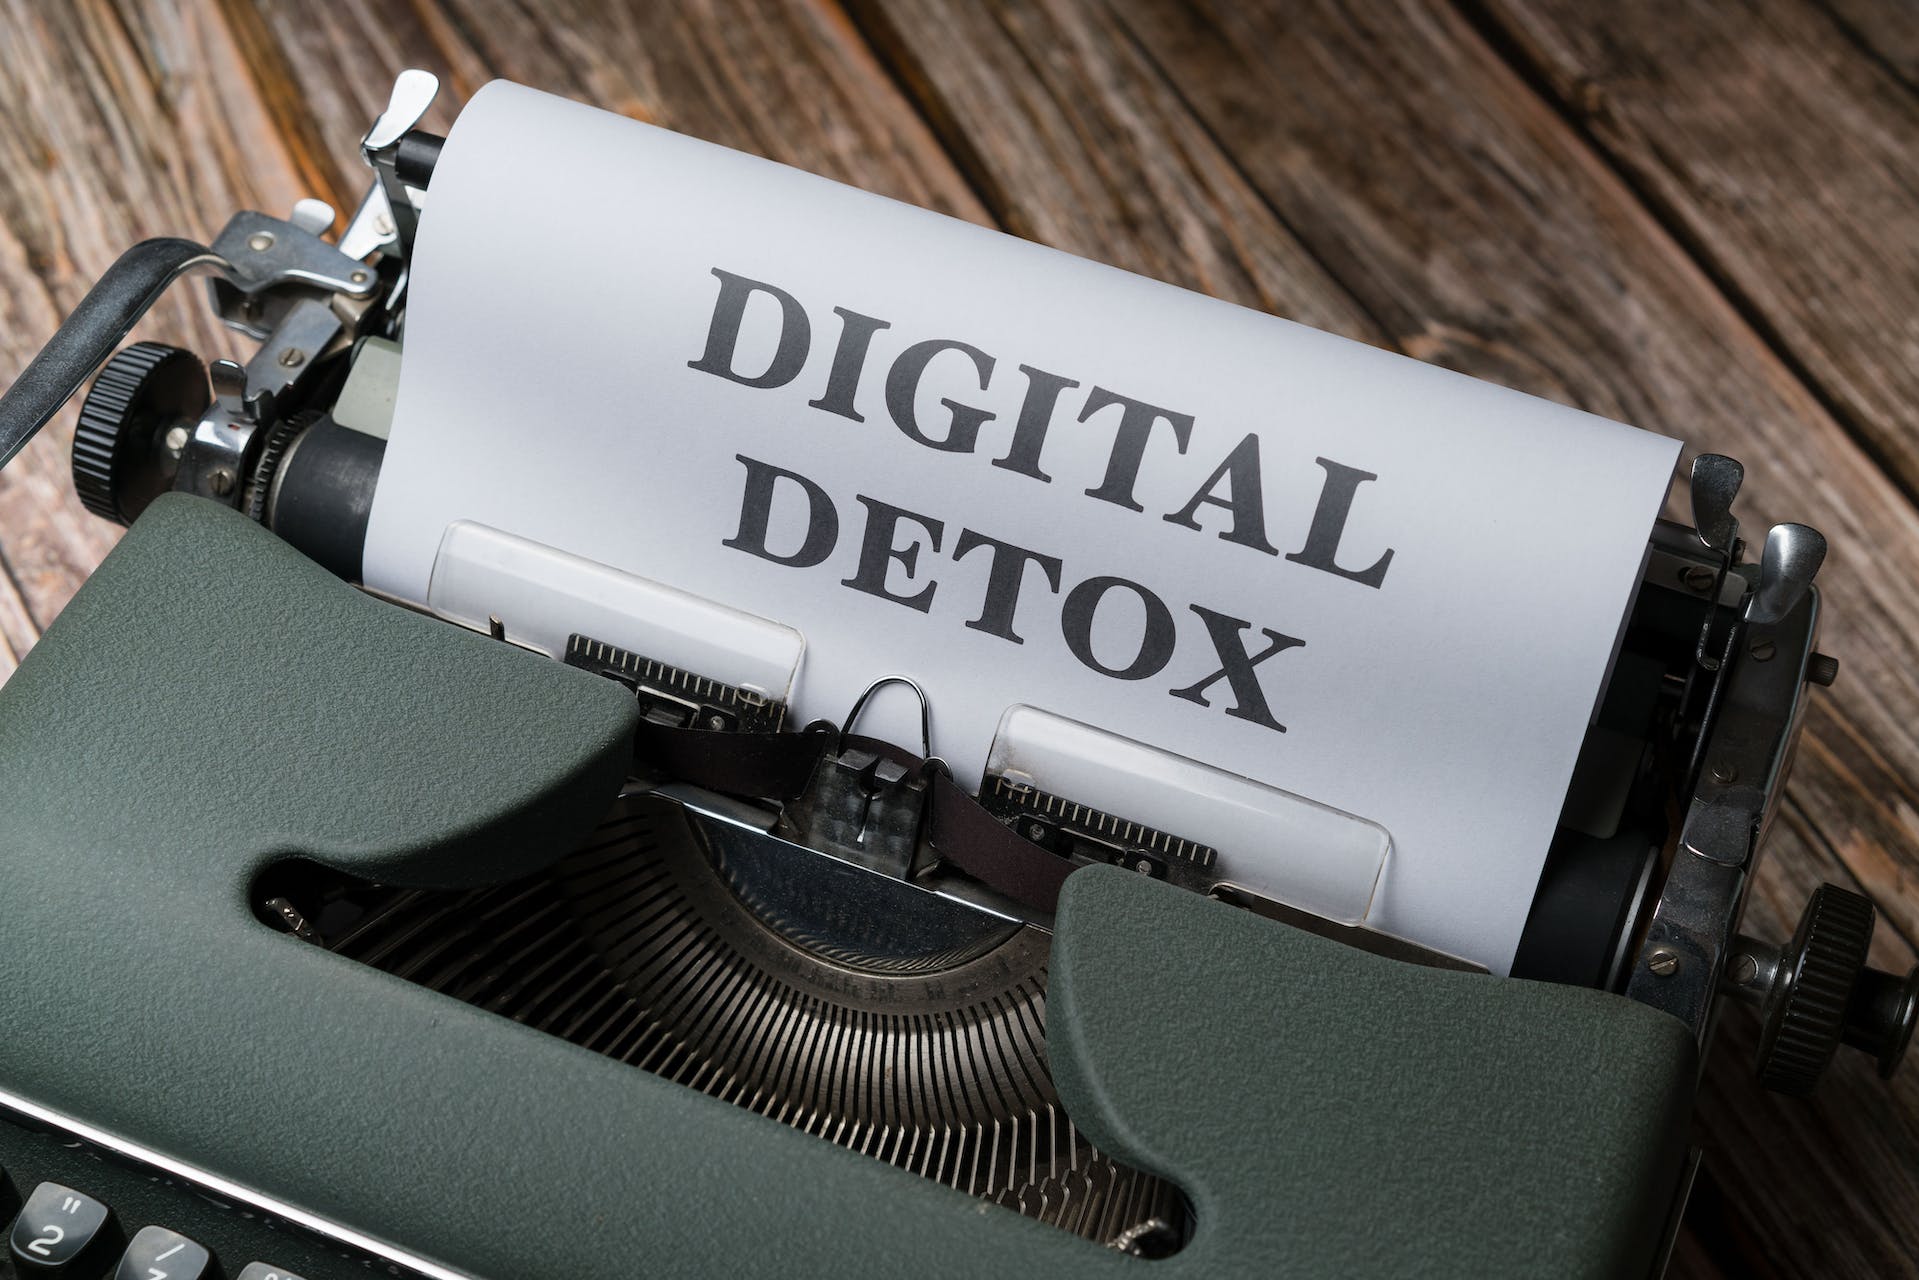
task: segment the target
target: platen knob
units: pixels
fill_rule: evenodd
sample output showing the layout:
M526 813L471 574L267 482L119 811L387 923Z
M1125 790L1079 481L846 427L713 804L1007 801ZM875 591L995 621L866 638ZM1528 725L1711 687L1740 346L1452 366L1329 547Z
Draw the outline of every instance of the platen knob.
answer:
M1762 1083L1778 1092L1794 1095L1809 1094L1847 1036L1847 1014L1854 990L1864 972L1875 919L1873 903L1862 896L1829 884L1820 886L1810 898L1793 937L1781 952L1761 1008L1762 1029L1756 1066Z
M102 369L83 402L73 442L71 465L75 488L84 506L98 516L127 525L155 498L172 486L179 452L169 447L167 437L177 426L189 434L211 401L205 366L193 353L159 343L141 342L119 351Z

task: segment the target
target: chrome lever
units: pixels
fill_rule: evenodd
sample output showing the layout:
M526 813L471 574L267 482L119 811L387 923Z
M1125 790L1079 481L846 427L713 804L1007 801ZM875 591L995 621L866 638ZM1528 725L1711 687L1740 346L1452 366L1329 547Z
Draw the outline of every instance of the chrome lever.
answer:
M237 274L229 261L204 245L181 238L149 238L125 251L105 272L41 350L0 397L0 468L5 466L114 353L115 349L173 281L191 270L207 266L230 280Z
M1758 625L1775 625L1794 609L1810 587L1827 553L1827 541L1818 531L1804 525L1788 523L1774 526L1768 533L1762 556L1759 579L1746 608L1746 622Z
M1743 482L1744 468L1737 460L1718 454L1702 454L1695 459L1691 469L1689 486L1693 517L1698 536L1707 547L1729 560L1735 547L1739 525L1732 509Z
M401 258L410 260L418 222L418 210L397 170L401 139L421 121L437 95L439 82L433 74L419 69L406 69L396 78L387 106L360 142L363 156L376 173Z
M1694 459L1690 474L1690 496L1697 537L1716 557L1716 566L1695 649L1696 668L1712 674L1722 669L1724 658L1711 652L1711 634L1721 590L1738 552L1739 523L1732 510L1744 478L1744 465L1729 457L1716 454L1703 454Z

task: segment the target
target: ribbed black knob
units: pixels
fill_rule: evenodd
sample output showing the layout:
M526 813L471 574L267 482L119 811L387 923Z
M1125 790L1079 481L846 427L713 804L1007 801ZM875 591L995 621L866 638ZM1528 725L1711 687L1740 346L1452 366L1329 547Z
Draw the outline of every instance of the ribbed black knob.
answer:
M1810 1093L1841 1043L1846 1031L1848 1004L1865 966L1875 920L1873 904L1862 896L1829 884L1820 886L1810 898L1793 938L1780 956L1773 983L1764 1001L1757 1067L1762 1083L1776 1091L1797 1096Z
M172 483L178 457L166 446L165 436L177 425L191 431L211 400L205 367L193 353L159 343L141 342L120 351L103 367L82 405L74 437L71 464L75 488L84 506L97 515L126 525Z

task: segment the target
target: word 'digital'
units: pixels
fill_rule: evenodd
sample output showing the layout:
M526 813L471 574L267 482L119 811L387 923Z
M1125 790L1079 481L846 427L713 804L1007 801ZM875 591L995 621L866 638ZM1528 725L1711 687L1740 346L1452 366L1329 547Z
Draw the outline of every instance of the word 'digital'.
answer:
M1114 680L1139 681L1156 677L1177 661L1179 626L1162 596L1141 583L1111 573L1088 576L1067 588L1061 558L963 527L950 546L953 561L984 551L988 576L978 614L963 625L1013 644L1026 642L1014 627L1023 591L1035 569L1050 595L1060 596L1060 637L1080 664ZM687 366L746 387L773 391L800 378L812 349L812 319L798 299L779 287L713 268L721 285L702 354ZM737 531L723 545L787 567L811 568L825 564L840 546L840 504L812 477L738 454L746 473ZM923 385L937 358L944 378L970 377L982 393L990 388L999 361L979 348L956 339L935 337L914 342L900 350L884 373L884 403L895 428L917 443L938 453L980 453L983 429L999 416L990 409L945 396L945 422L923 423L918 409ZM920 562L922 551L941 554L947 522L857 493L866 515L852 571L839 585L928 614L940 584ZM1087 391L1075 422L1110 422L1114 435L1098 482L1083 490L1085 497L1145 514L1135 490L1150 447L1187 454L1195 418L1096 386ZM1197 603L1187 605L1213 650L1198 681L1173 684L1171 696L1209 708L1208 690L1223 680L1232 700L1223 713L1283 733L1261 680L1261 665L1279 653L1304 648L1305 640L1263 626L1257 653L1245 643L1254 623ZM1218 538L1273 557L1283 554L1268 536L1259 435L1248 432L1227 452L1182 507L1161 517L1165 523L1201 532L1200 507L1217 507L1226 514ZM1341 565L1341 544L1357 491L1375 474L1319 457L1323 483L1300 546L1283 559L1375 590L1382 586L1395 553L1388 547L1362 569ZM1082 384L1069 377L1020 363L1025 389L1003 451L990 465L1051 487L1044 451L1063 395ZM875 336L892 323L835 306L841 329L823 387L806 407L860 423L867 421L856 406ZM740 333L749 305L778 307L778 335L764 369L741 370ZM796 545L770 546L776 502L804 504L804 532ZM1130 598L1138 637L1115 646L1110 627L1099 626L1103 604L1114 597Z

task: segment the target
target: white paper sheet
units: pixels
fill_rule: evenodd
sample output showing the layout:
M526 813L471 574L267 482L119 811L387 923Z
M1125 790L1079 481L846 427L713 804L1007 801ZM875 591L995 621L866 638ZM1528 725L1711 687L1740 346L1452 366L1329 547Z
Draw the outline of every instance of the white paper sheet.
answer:
M514 85L493 84L466 106L436 168L413 270L401 389L365 553L369 585L424 601L436 548L451 521L472 519L768 617L805 635L795 717L839 719L877 675L908 673L931 695L935 751L975 783L1002 711L1027 703L1285 788L1383 824L1395 843L1371 924L1503 970L1510 965L1576 755L1679 446L1673 441ZM860 727L905 744L918 741L917 707L897 689L876 700ZM726 340L729 280L763 282L792 300L741 284L738 342ZM768 500L764 539L747 497L776 468ZM811 522L815 500L833 505L838 536ZM863 542L878 556L860 584ZM1186 696L1226 664L1240 669Z

